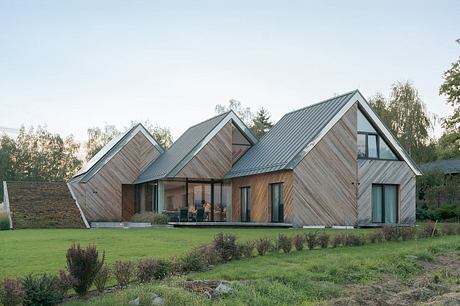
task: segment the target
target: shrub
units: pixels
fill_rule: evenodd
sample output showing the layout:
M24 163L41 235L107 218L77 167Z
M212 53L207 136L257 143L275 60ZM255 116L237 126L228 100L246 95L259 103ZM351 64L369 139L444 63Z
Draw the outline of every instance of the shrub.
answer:
M443 225L442 230L442 234L445 235L454 235L458 233L459 229L459 228L458 224L451 223L447 223Z
M335 234L337 235L333 236L332 242L332 246L335 248L340 246L343 245L344 245L345 239L345 235L343 234Z
M246 241L242 246L242 254L245 258L249 258L253 255L255 247L255 242L253 241Z
M427 237L437 236L438 234L438 230L435 223L431 221L428 221L425 225L422 232L422 237L428 238Z
M215 265L222 261L220 256L217 252L213 244L204 244L199 246L196 249L196 251L201 253L204 257L208 265Z
M321 248L327 248L329 244L330 237L326 232L322 232L318 237L318 242Z
M0 230L10 230L10 223L9 218L7 213L3 211L0 211Z
M0 303L6 306L22 305L24 296L24 292L21 285L21 279L13 279L5 278L0 284Z
M154 274L152 275L155 277L153 278L158 280L163 279L172 273L172 264L169 260L163 259L158 259L156 262L156 266L154 270Z
M264 256L269 249L271 248L272 244L271 240L268 238L261 238L257 240L256 241L256 247L257 251L260 256Z
M384 224L382 228L382 232L385 240L388 241L395 240L399 240L400 235L399 230L400 229L395 226L390 225L388 224Z
M71 275L65 271L64 270L60 270L58 276L58 286L62 296L65 297L70 289L73 288L75 281Z
M171 273L174 274L182 274L184 271L185 273L184 260L181 258L177 257L173 256L175 257L171 257Z
M208 262L205 256L200 250L199 248L195 248L190 252L185 255L181 258L181 262L183 263L183 271L188 272L202 271L206 270Z
M318 232L308 232L305 236L306 243L308 247L309 250L311 250L317 247L318 245Z
M287 236L283 234L279 234L278 239L278 244L279 248L283 250L284 253L290 253L292 249L292 238Z
M293 237L293 242L294 246L297 251L302 251L304 247L304 237L302 235L298 234Z
M214 237L213 244L214 248L217 253L220 257L223 262L227 262L233 259L238 256L237 251L236 236L229 234L219 233Z
M404 227L399 230L400 235L403 241L412 240L415 238L416 234L416 229L413 227Z
M74 244L67 250L67 270L74 280L73 287L76 293L81 296L86 294L89 288L92 286L94 279L104 263L105 255L104 252L100 261L98 251L94 245L87 246L86 249L82 249L79 244Z
M346 246L360 246L365 244L365 241L362 236L351 234L346 234L344 244Z
M124 287L128 285L130 281L133 277L135 271L133 262L129 261L116 261L114 264L113 271L115 278L117 282L120 287Z
M63 296L58 284L59 280L56 276L50 276L46 274L39 276L34 276L30 274L24 278L22 282L22 287L24 291L24 298L23 303L25 306L32 305L55 305L62 301Z
M373 243L378 243L383 241L384 239L383 231L381 229L377 229L377 230L372 231L368 236L370 242Z
M140 282L148 282L154 279L162 279L171 273L172 269L172 266L170 262L162 259L156 260L152 258L149 258L142 260L138 263L137 276Z
M104 291L106 284L111 274L111 269L107 266L105 265L101 267L101 268L96 276L94 281L97 291L101 293Z
M167 224L168 222L168 216L165 215L152 212L146 212L142 213L139 213L134 215L131 219L132 222L141 222L155 224Z

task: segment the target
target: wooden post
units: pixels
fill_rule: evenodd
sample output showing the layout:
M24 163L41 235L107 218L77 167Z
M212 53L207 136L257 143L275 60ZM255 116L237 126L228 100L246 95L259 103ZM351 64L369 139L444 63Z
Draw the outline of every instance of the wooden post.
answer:
M185 187L185 206L188 207L188 178L186 178Z
M215 180L211 179L211 220L213 223L214 219L214 181Z

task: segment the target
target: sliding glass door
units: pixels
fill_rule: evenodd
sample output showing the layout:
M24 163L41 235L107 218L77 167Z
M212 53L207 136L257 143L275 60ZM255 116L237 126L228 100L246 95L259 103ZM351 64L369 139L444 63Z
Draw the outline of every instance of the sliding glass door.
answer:
M272 222L280 222L280 223L284 222L284 212L283 191L283 184L281 183L270 184L271 188L271 208Z
M372 223L398 223L398 185L394 185L372 184Z

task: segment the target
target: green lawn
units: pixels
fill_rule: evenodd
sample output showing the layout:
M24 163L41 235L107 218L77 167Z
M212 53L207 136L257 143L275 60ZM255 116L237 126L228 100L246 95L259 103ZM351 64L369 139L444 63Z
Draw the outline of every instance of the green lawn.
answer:
M106 259L108 263L112 263L116 260L138 259L151 256L156 257L167 257L181 254L189 250L194 246L211 241L214 235L219 232L227 232L235 234L241 241L263 237L275 237L281 232L291 234L308 231L301 229L252 229L192 228L157 228L153 229L92 229L88 230L82 229L43 229L4 231L0 231L0 279L6 276L23 276L31 272L49 272L54 273L65 266L65 252L72 243L76 242L86 245L91 243L96 245L98 249L106 251ZM354 230L353 232L362 232L368 230ZM339 231L328 229L330 233Z
M405 242L389 242L358 247L343 247L334 249L293 252L287 255L281 253L241 260L218 266L207 272L195 273L182 277L189 280L202 279L230 280L234 281L243 280L251 282L235 286L236 290L233 293L216 300L210 300L202 296L184 290L175 286L176 278L150 284L131 287L124 290L83 301L73 301L67 304L76 306L85 305L126 305L131 299L141 296L141 304L149 300L152 291L164 298L167 305L309 305L349 294L348 286L355 284L365 284L371 281L390 278L401 279L409 279L424 272L421 267L422 260L429 261L437 256L451 252L458 253L460 249L460 236L445 236Z

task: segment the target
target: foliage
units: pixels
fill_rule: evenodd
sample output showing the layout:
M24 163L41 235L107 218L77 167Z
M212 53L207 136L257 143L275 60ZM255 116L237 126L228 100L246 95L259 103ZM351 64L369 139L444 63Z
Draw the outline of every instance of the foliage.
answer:
M71 275L64 270L60 269L57 277L58 279L58 287L63 297L67 295L68 291L74 286L75 280Z
M86 154L86 160L89 161L95 155L107 144L114 138L120 134L121 132L117 129L115 125L110 125L106 124L102 129L98 127L87 128L87 136L88 138L85 144Z
M360 246L365 244L365 241L363 237L359 235L351 234L347 234L345 235L344 246Z
M254 251L255 247L255 241L247 241L241 245L242 247L242 254L245 258L249 258L253 256Z
M399 232L401 237L403 241L406 241L415 239L416 235L416 231L415 227L402 227L404 228L400 228Z
M442 226L441 231L443 235L455 235L460 233L460 228L459 224L451 223L446 223Z
M418 219L423 220L429 219L434 220L445 220L460 217L459 211L460 207L460 176L446 175L439 171L434 170L432 171L424 171L424 175L417 178L416 185L418 197L417 198L417 207L419 210L417 215Z
M258 139L262 138L268 131L272 128L273 124L270 120L270 116L268 112L265 108L260 108L253 119L251 129Z
M182 266L184 272L204 271L207 267L208 262L206 258L198 248L193 249L193 250L186 254L181 258Z
M324 249L328 247L330 238L329 234L325 233L327 232L323 232L318 235L318 243L320 246L320 247Z
M145 283L145 282L149 282L155 278L155 273L158 264L156 260L152 258L147 258L140 261L139 262L137 266L137 277L139 281Z
M105 288L106 284L110 277L112 272L111 273L111 269L106 265L103 265L97 274L94 280L94 283L98 292L103 292Z
M283 250L284 253L290 253L292 249L292 238L288 236L283 234L279 234L278 239L278 245L281 250Z
M308 232L305 236L305 240L309 250L311 250L317 247L318 245L318 232Z
M23 303L25 306L30 305L41 305L45 306L58 304L63 298L62 292L59 287L58 281L59 281L57 277L44 274L40 276L35 276L30 274L24 278L22 282L22 287L24 291L24 299Z
M22 305L24 296L24 291L22 288L22 283L21 279L17 278L18 279L13 279L5 278L0 284L0 303L6 306Z
M433 221L429 221L425 223L422 231L420 234L421 236L426 238L434 236L436 236L440 233L439 232L436 226L436 223L432 222Z
M272 244L271 240L268 238L261 238L257 240L256 241L256 248L259 256L264 256L269 249L271 248Z
M89 245L84 249L80 247L80 244L73 244L68 250L66 255L67 261L67 269L69 273L75 281L73 287L76 293L84 296L92 285L97 274L103 265L105 258L105 252L100 260L98 252L94 245Z
M213 243L214 248L217 253L224 262L225 262L229 261L233 259L237 253L236 236L231 234L218 233L214 238Z
M217 114L221 114L230 111L234 111L246 125L250 126L252 121L253 116L254 116L249 107L243 107L240 101L234 99L230 99L227 106L226 105L218 104L215 107L215 111Z
M220 255L216 250L216 249L213 244L203 244L197 247L196 246L196 250L202 254L209 265L215 265L222 261L222 259Z
M379 243L383 241L384 239L384 235L382 230L381 229L377 229L377 230L372 231L368 236L370 242L373 243Z
M154 224L167 224L168 222L168 216L165 215L152 212L146 212L142 213L138 213L134 215L131 219L132 222L142 222Z
M9 230L10 228L10 223L8 214L4 211L0 211L0 230Z
M143 125L149 132L152 136L163 148L167 149L171 146L173 142L173 138L170 129L166 127L162 127L157 125L152 124L149 120L147 120L142 123ZM131 121L131 126L133 126L137 124L137 122L133 121Z
M382 226L382 230L383 236L386 241L397 240L398 240L400 236L398 227L387 224L385 224Z
M126 287L129 283L133 277L135 273L135 267L133 262L131 261L116 261L113 266L113 273L117 282L120 287Z
M338 246L344 245L346 236L345 234L337 234L333 237L332 242L332 244L333 248L340 247Z
M304 247L304 239L303 235L298 234L293 237L293 242L294 246L297 251L302 251Z

